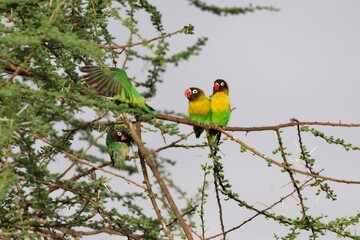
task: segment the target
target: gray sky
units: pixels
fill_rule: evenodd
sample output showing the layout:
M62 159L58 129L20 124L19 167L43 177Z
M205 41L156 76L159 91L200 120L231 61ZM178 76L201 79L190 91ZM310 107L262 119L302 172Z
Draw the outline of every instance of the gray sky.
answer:
M285 123L294 117L303 121L325 121L349 123L360 123L359 105L360 73L360 2L327 0L309 1L250 1L255 5L271 4L281 9L280 13L263 11L239 16L218 17L189 6L187 1L179 0L171 1L154 1L163 15L163 21L167 32L173 32L191 23L195 28L195 36L184 35L171 37L172 49L179 51L195 41L198 37L205 36L210 39L199 57L192 58L178 67L169 67L164 76L164 83L159 86L157 95L148 103L157 109L174 110L187 114L188 101L184 96L185 89L194 86L202 88L207 94L211 94L213 81L218 78L225 79L229 83L231 104L235 108L228 126L261 126ZM220 146L224 154L221 161L225 164L225 172L233 186L233 190L240 194L241 198L261 209L293 190L288 176L275 166L269 168L264 160L254 157L249 153L241 154L239 146L230 140ZM359 152L345 152L338 146L328 145L323 141L304 133L304 140L310 150L314 150L313 157L317 160L316 170L325 169L321 174L342 179L360 180L359 173L360 165ZM189 196L193 195L201 185L203 175L199 164L211 163L207 156L207 150L191 150L176 149L162 152L161 156L171 158L178 163L172 170L175 182L189 192ZM328 215L326 220L331 221L334 217L354 215L359 212L360 200L359 186L331 183L339 198L337 202L326 200L322 194L319 198L311 191L307 191L309 199L306 203L311 209L315 216ZM283 236L287 232L273 221L258 217L240 229L229 234L230 239L272 239L274 231ZM270 154L278 145L273 131L260 133L233 133L237 137L258 150L281 162L281 157ZM227 229L239 224L254 214L239 208L233 203L223 201L225 225ZM220 232L217 207L213 193L213 184L208 191L210 197L205 209L207 236ZM319 128L329 135L344 138L358 147L360 144L359 129ZM289 160L298 159L297 137L295 127L284 130L284 141L288 151L294 154ZM277 213L289 216L299 216L299 208L295 199L289 199L282 205L274 209ZM152 142L147 145L157 147L163 143L159 135L157 140L152 137ZM210 1L214 3L222 2L226 6L233 6L241 1ZM206 139L197 140L192 135L187 143L198 143ZM146 77L146 64L139 65ZM185 207L185 202L176 200L180 207ZM325 239L335 239L335 234L329 234ZM192 127L184 126L184 132L190 132ZM301 168L301 164L293 162L296 168ZM148 38L155 37L150 30ZM124 40L118 39L119 45ZM298 239L306 239L304 235Z

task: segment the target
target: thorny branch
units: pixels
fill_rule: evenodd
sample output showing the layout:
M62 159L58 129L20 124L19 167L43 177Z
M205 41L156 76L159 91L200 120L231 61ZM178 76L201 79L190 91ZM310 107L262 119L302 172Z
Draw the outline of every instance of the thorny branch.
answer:
M312 233L313 239L315 239L315 231L312 225L306 212L307 207L305 206L303 197L301 192L301 188L298 185L297 181L294 176L293 172L287 169L286 170L288 173L292 183L296 191L298 199L299 199L301 210L303 218L307 221L309 226L310 226ZM287 160L285 151L283 145L282 138L279 130L276 130L276 135L277 137L280 150L283 161L286 166L290 166Z
M155 164L150 156L149 152L147 151L138 135L137 134L127 114L123 114L123 116L125 123L129 129L131 135L139 149L140 152L143 156L154 175L162 191L170 206L172 211L175 215L180 225L184 232L184 233L188 239L192 240L193 238L189 227L184 220L173 199L166 185L166 184L158 171Z
M242 132L247 132L270 131L275 131L284 128L293 127L299 125L315 125L320 126L343 127L360 127L360 124L346 123L341 123L341 121L337 122L339 123L329 122L305 121L297 121L296 119L292 118L289 123L285 123L271 126L249 127L234 127L228 126L222 128L213 124L205 125L195 121L191 121L190 119L164 114L157 113L155 118L183 124L193 126L197 126L201 127L205 129L214 129L218 130L220 129L233 132L239 131Z
M205 237L205 223L204 216L205 212L204 210L204 206L206 199L206 195L205 190L207 185L207 181L206 178L208 174L209 173L207 168L207 164L206 163L203 167L204 172L204 176L202 182L203 186L202 184L201 190L200 211L201 229L201 236L203 240Z
M173 240L173 237L164 220L161 214L161 212L156 202L155 195L155 194L152 189L151 182L150 182L147 170L146 163L142 154L139 149L139 154L140 162L144 179L145 184L148 192L149 193L149 197L154 208L154 210L161 225L170 240ZM139 137L141 140L141 123L137 120L136 126L136 130Z

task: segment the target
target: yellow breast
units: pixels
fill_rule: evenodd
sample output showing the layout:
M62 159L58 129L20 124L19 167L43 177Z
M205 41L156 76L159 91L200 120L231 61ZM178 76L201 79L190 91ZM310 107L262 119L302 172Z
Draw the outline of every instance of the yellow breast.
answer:
M230 109L230 101L228 95L224 92L218 92L212 96L211 99L211 107L213 112L221 112Z
M189 104L189 114L202 115L206 115L211 109L210 101L205 97L201 97L203 98L200 98L195 101L191 101Z

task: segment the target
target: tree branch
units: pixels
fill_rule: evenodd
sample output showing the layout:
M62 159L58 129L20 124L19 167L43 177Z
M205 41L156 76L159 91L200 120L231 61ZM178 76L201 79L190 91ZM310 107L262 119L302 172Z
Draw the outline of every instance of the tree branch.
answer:
M191 232L188 226L185 222L172 197L167 187L165 182L160 175L155 164L152 159L149 153L146 149L141 140L137 134L127 114L123 114L123 118L129 130L131 135L139 149L140 152L143 156L154 175L170 206L177 219L187 238L191 240L193 239Z
M178 117L172 115L156 113L155 117L156 119L160 119L192 126L197 126L201 127L205 129L213 129L217 130L222 129L228 131L252 132L261 131L275 131L284 128L291 127L299 125L316 125L320 126L343 127L360 127L360 124L346 123L341 123L341 120L337 123L331 122L306 121L302 122L295 119L290 119L290 122L288 123L281 124L269 126L251 127L233 127L229 126L225 127L220 127L213 124L202 124L198 122L189 120L191 119Z
M165 233L166 233L170 240L173 240L173 237L164 220L161 214L161 212L156 202L155 195L152 190L152 189L148 174L145 161L143 156L139 149L139 156L143 175L146 186L149 196L151 202L154 208L154 210L161 225ZM139 137L141 140L141 125L140 121L137 121L136 126L137 126L136 130Z

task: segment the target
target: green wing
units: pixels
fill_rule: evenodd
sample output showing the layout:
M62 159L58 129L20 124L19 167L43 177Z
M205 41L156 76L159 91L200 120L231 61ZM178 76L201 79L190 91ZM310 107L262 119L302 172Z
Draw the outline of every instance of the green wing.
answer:
M113 166L117 165L118 166L123 169L126 168L126 159L128 156L130 151L130 147L125 143L119 142L114 142L109 145L108 146L108 150Z
M87 73L82 77L87 83L90 87L94 89L101 94L106 96L111 97L115 100L137 106L141 108L146 112L151 114L155 114L156 112L154 109L145 103L144 99L138 91L134 88L129 79L125 71L121 69L113 67L109 68L104 67L102 68L95 66L86 66L81 68L81 71Z
M230 118L231 113L230 108L229 110L218 112L212 112L212 123L214 124L222 127L226 126ZM221 134L222 133L218 131L213 129L210 129L209 132L210 139L213 146L217 146L220 140Z
M212 114L212 123L213 123L219 126L227 126L228 123L230 118L231 113L230 109L225 109L227 110L219 111L220 112L213 111Z

